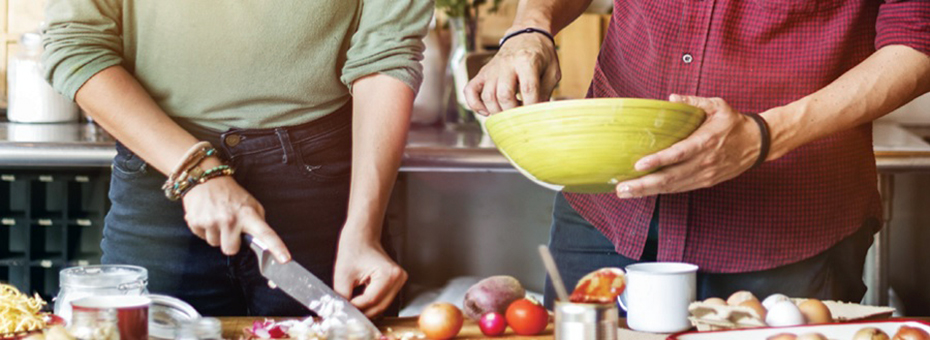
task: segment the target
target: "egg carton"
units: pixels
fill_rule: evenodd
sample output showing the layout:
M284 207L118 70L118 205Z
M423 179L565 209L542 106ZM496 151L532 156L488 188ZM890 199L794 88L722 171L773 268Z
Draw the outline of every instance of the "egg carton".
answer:
M710 331L748 328L767 327L766 323L754 309L741 306L724 306L705 303L700 301L689 304L690 322L699 331ZM843 322L885 319L891 317L895 309L888 307L881 307L834 301L823 301L830 311L835 322ZM802 298L791 298L792 302L799 304L807 300Z

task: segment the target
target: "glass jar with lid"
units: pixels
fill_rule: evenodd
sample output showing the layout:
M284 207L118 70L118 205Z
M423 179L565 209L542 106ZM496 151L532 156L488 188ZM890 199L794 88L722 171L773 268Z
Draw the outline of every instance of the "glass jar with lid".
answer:
M146 269L138 266L124 265L92 265L66 268L59 272L60 290L54 304L54 313L70 323L71 319L71 301L85 297L107 295L144 295L148 293L147 288L148 274Z

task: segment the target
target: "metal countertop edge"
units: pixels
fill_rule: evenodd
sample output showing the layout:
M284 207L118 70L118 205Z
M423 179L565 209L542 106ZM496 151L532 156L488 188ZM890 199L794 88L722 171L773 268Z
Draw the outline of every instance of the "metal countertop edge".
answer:
M51 167L58 168L81 167L109 167L116 152L112 145L101 144L93 146L71 146L53 145L9 147L0 146L0 166L5 167L28 168ZM401 165L400 172L487 173L513 173L517 172L502 155L492 156L485 150L476 150L472 152L464 149L455 149L444 157L436 157L436 148L430 148L430 152L419 154L413 149L408 148ZM930 171L930 157L886 157L878 156L875 162L880 173L899 173L923 171Z

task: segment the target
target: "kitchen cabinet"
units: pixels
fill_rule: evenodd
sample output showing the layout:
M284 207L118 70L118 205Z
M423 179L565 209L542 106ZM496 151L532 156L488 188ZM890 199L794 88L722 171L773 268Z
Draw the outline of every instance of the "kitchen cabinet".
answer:
M99 169L80 170L16 169L2 169L0 173L0 281L10 282L25 291L38 292L48 301L58 292L58 271L67 266L99 263L100 252L99 243L102 236L103 217L107 208L106 199L108 171Z

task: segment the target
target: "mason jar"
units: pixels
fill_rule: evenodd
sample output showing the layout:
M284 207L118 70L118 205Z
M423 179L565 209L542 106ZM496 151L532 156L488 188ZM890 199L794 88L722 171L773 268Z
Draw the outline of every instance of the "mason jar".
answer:
M124 265L91 265L65 268L60 271L60 292L54 301L54 313L70 323L71 319L71 302L78 299L91 296L116 295L144 295L148 293L147 288L148 274L146 269L138 266Z

